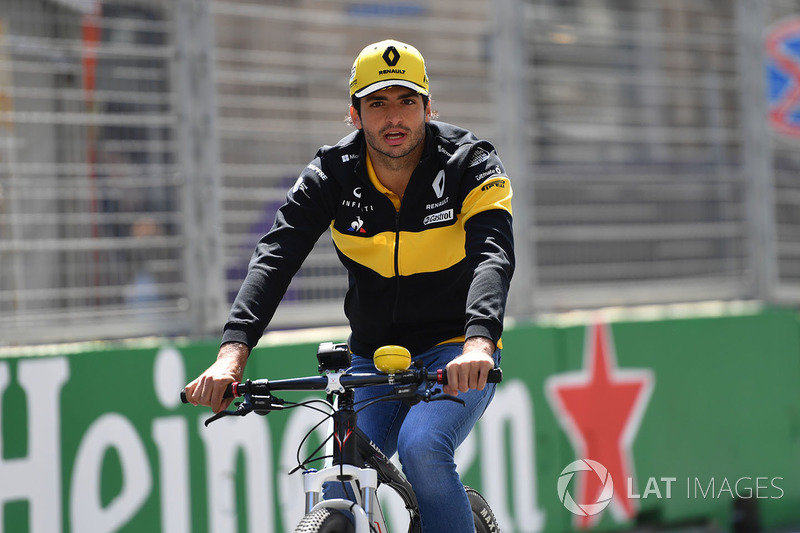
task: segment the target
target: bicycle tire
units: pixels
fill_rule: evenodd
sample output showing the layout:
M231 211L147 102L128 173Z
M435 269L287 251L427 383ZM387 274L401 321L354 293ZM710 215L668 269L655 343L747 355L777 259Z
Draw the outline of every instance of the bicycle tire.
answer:
M497 521L488 503L478 491L468 486L464 486L472 510L476 533L499 533L500 531Z
M319 508L306 515L301 521L295 529L295 533L355 533L355 526L346 512L335 509Z

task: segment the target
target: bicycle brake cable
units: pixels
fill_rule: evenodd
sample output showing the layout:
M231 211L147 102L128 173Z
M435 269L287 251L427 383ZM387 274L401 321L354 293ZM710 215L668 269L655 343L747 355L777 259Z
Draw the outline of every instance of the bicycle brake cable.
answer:
M306 407L321 413L325 415L324 418L314 425L301 440L297 448L296 455L297 466L289 472L289 476L302 468L306 469L306 463L319 459L314 457L327 443L333 436L331 433L316 449L311 452L305 460L301 460L300 453L303 445L310 437L321 425L329 420L333 416L333 412L327 413L311 405L314 403L322 403L333 410L333 405L323 400L317 399L313 399L308 401L297 403L291 407Z

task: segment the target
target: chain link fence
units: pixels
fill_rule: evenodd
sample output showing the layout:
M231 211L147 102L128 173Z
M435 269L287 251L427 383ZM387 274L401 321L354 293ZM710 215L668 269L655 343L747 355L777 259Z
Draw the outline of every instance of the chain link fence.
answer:
M172 22L160 2L103 3L102 14L94 5L38 0L4 1L0 7L0 103L0 338L9 343L153 334L170 321L177 331L189 327L178 322L188 291L179 254L184 244L179 196L185 183L175 170L175 123L171 71L174 60Z
M5 0L0 3L0 345L150 335L217 335L256 242L269 227L285 193L317 149L348 134L346 85L353 59L367 43L390 37L411 42L426 55L434 105L443 120L458 124L495 143L515 182L515 224L519 259L510 313L518 319L579 308L744 299L794 305L800 302L800 151L800 0L689 0L486 0L391 2L240 0ZM345 323L340 305L348 282L328 236L323 237L290 288L273 325L282 328Z

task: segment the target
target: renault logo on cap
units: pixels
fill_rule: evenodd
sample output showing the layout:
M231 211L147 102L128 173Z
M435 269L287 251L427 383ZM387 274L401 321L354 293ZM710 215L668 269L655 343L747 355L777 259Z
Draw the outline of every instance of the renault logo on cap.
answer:
M382 57L388 66L392 67L396 65L399 60L400 55L395 46L388 46L385 51Z

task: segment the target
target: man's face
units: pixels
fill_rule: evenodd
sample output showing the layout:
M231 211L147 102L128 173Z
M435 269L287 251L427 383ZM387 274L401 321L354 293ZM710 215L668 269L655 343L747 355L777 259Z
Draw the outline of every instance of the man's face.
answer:
M400 86L396 86L375 92L362 98L360 115L351 107L350 111L353 122L357 128L363 129L368 146L375 152L394 159L408 156L417 150L421 151L425 135L425 123L430 122L430 102L424 107L422 96L410 89Z

